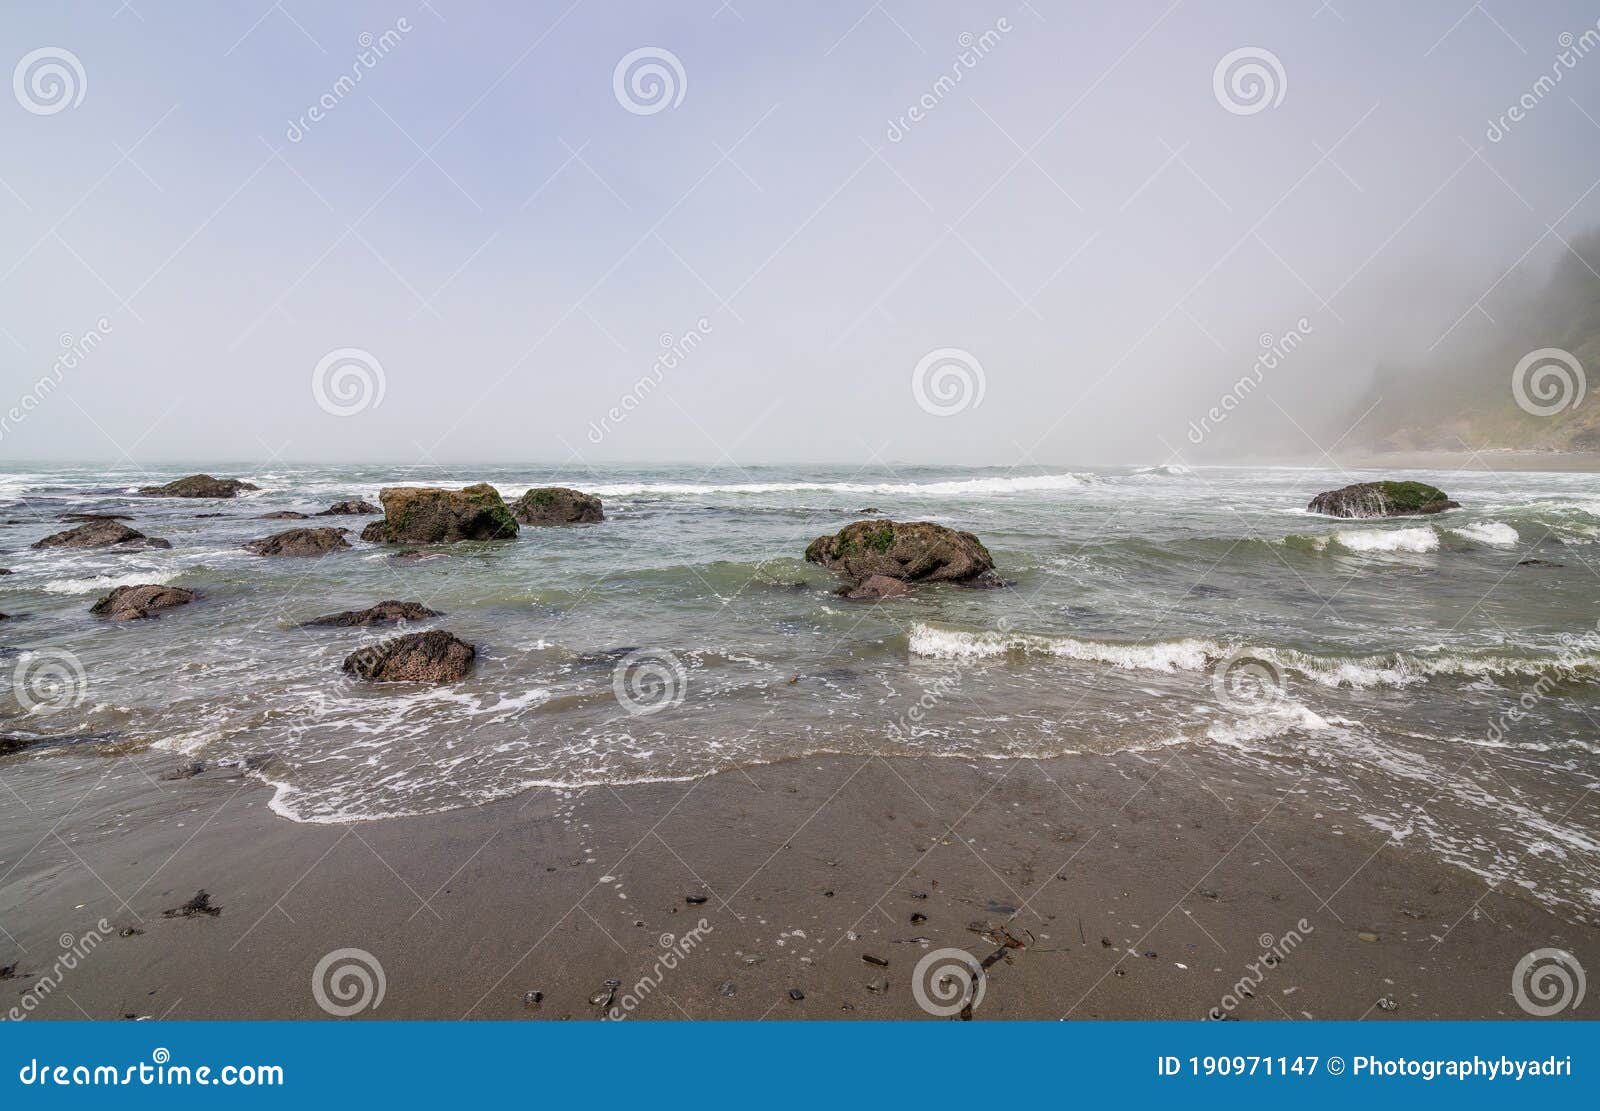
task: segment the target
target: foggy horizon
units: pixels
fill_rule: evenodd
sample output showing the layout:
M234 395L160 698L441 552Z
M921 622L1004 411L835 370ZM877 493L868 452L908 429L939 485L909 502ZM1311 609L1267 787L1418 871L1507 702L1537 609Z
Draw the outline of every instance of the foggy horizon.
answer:
M10 387L0 460L123 465L264 460L409 466L534 461L575 467L633 463L1010 466L1306 461L1359 445L1361 408L1405 370L1485 359L1511 341L1517 307L1559 265L1585 259L1577 242L1599 225L1600 74L1595 15L1572 3L1493 13L1446 4L1234 5L1223 13L1178 2L1070 14L1031 4L817 5L803 11L568 6L352 4L331 12L233 4L181 14L80 5L11 14L15 102L0 114L0 285L8 305L0 345ZM1268 349L1294 334L1278 365L1214 427L1204 417Z

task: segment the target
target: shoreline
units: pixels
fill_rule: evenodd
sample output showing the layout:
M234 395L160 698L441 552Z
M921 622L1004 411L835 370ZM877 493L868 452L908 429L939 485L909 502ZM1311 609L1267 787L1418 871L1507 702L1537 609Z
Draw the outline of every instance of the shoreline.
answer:
M4 769L29 818L0 834L5 964L17 963L3 1013L47 973L65 933L80 940L103 918L113 931L29 1013L40 1018L324 1018L311 984L318 962L341 949L362 950L383 969L384 999L360 1017L391 1019L595 1019L613 978L619 1016L653 1019L930 1018L910 989L915 964L934 949L958 948L991 963L973 1019L1202 1019L1215 1009L1236 1019L1523 1018L1509 992L1514 963L1532 949L1559 947L1600 968L1600 933L1380 835L1288 776L1245 769L1215 751L981 762L937 758L811 757L725 771L693 781L571 791L537 790L480 807L342 826L289 822L267 809L271 788L224 768L178 782L158 779L170 757L91 757L89 786L60 791L19 761ZM204 890L210 907L167 918Z

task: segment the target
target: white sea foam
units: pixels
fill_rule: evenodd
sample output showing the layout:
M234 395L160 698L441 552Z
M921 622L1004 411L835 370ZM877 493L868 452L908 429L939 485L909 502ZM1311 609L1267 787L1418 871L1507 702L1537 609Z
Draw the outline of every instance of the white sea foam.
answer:
M1361 553L1386 552L1427 553L1438 549L1440 542L1437 532L1430 527L1420 526L1395 529L1361 529L1341 530L1332 534L1331 541L1348 550Z
M1513 547L1519 542L1519 535L1515 528L1507 524L1495 521L1469 523L1452 529L1453 533L1473 541L1495 547Z
M1091 476L1064 473L1038 476L1002 476L924 483L783 482L717 483L622 483L594 485L586 489L600 496L702 496L712 494L756 495L795 492L813 492L918 497L963 496L1067 490L1081 488L1093 481Z
M173 569L137 571L116 575L100 575L83 578L67 578L48 580L40 588L47 593L72 595L109 591L119 587L150 584L159 585L167 583L182 573L181 567Z
M1508 657L1467 652L1393 653L1362 656L1320 656L1292 649L1269 646L1232 648L1211 639L1192 638L1144 643L1119 643L1037 634L952 630L917 622L911 629L908 648L913 656L940 659L976 659L1018 653L1106 664L1120 668L1167 672L1204 670L1217 661L1235 653L1269 662L1284 671L1330 688L1359 689L1408 686L1436 677L1481 677L1536 676L1562 670L1591 676L1600 666L1600 655L1567 652L1545 656Z

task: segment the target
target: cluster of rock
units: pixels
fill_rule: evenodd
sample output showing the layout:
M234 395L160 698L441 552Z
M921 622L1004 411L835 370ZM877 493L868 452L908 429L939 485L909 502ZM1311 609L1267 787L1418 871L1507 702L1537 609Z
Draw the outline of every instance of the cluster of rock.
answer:
M363 541L424 545L515 539L520 525L553 526L604 521L601 499L566 487L535 487L508 506L494 486L481 483L458 490L394 486L380 491L381 509L357 498L338 502L315 516L384 514L361 531ZM901 597L922 583L1000 586L992 554L975 535L929 522L898 522L875 517L818 538L805 549L805 559L832 572L845 582L840 593L854 601ZM442 629L403 635L353 652L343 662L343 671L370 681L438 683L457 681L470 672L477 648ZM1383 481L1357 484L1316 495L1308 511L1346 519L1432 514L1459 506L1439 489L1423 483ZM33 548L171 547L170 542L147 536L121 523L123 514L64 514L83 523L34 543ZM196 599L194 591L156 584L119 587L96 602L90 613L118 621L148 618ZM246 543L245 549L259 555L318 556L349 548L348 529L298 527ZM343 611L305 621L304 627L347 628L399 624L443 616L421 603L389 600L362 610ZM175 497L230 497L257 488L247 482L196 475L163 486L142 488L140 494ZM264 515L263 519L305 519L308 514L288 511Z

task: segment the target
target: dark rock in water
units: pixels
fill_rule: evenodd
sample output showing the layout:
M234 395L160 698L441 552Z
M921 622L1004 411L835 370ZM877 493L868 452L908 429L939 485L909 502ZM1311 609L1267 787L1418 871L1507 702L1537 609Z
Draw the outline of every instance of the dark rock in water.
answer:
M102 521L118 521L133 520L132 514L100 514L77 512L68 512L60 515L60 520L66 520L83 522Z
M307 519L308 515L302 512L285 510L260 515L253 519L264 520L275 520L279 519L290 520L302 520Z
M349 530L341 528L297 528L243 544L244 549L263 556L317 556L351 547L343 537Z
M416 602L407 602L388 600L364 610L353 610L322 616L303 623L307 627L347 627L368 626L405 621L418 621L443 615Z
M159 778L164 781L179 781L189 779L204 772L205 766L203 762L193 761L176 767L162 773Z
M222 512L208 512L206 513L199 513L194 515L194 519L222 518L228 515Z
M1553 562L1535 558L1519 560L1517 566L1522 567L1563 567L1563 564Z
M185 477L163 485L142 487L137 491L140 496L202 498L234 498L242 491L257 491L259 487L246 481L231 479L218 479L206 474L198 474Z
M877 600L885 598L899 597L911 594L911 589L904 581L881 574L873 574L857 585L847 590L843 595L849 600Z
M0 756L4 756L19 752L26 748L31 746L34 742L17 737L5 735L0 735Z
M11 569L4 568L0 568L0 575L9 575L13 573Z
M209 894L202 888L187 902L177 907L169 909L163 912L163 918L187 918L201 916L218 917L221 912L221 908L211 904Z
M35 549L65 548L74 549L84 549L108 547L147 548L171 548L170 542L163 539L153 538L111 520L96 520L44 538L31 545Z
M832 536L822 536L807 546L805 560L818 563L856 585L862 585L878 575L905 583L944 582L976 583L992 576L994 564L991 554L974 535L926 522L900 523L886 520L854 523Z
M343 663L343 670L368 680L381 681L438 683L455 681L467 676L476 654L476 648L441 629L399 637L352 653Z
M1435 487L1419 482L1381 481L1355 484L1317 495L1308 506L1309 512L1343 518L1373 518L1432 514L1460 506Z
M876 507L866 507L856 511L863 515L874 515L882 512Z
M0 612L0 620L9 620L11 616Z
M554 525L601 522L604 518L601 498L568 488L558 487L532 488L512 505L513 514L519 522L531 525Z
M90 614L118 621L148 618L163 610L190 603L196 598L195 593L186 589L155 584L119 586L91 606Z
M402 562L414 562L442 558L440 552L413 549L409 549L392 554L388 557L391 561ZM366 530L362 534L362 539L367 539Z
M341 515L375 515L380 514L384 511L379 507L360 499L348 499L335 502L327 509L317 512L316 516Z
M364 541L417 544L447 543L465 540L513 539L518 533L517 521L495 488L487 483L481 483L455 491L417 487L393 487L379 492L385 515L384 520L370 523L360 535Z

